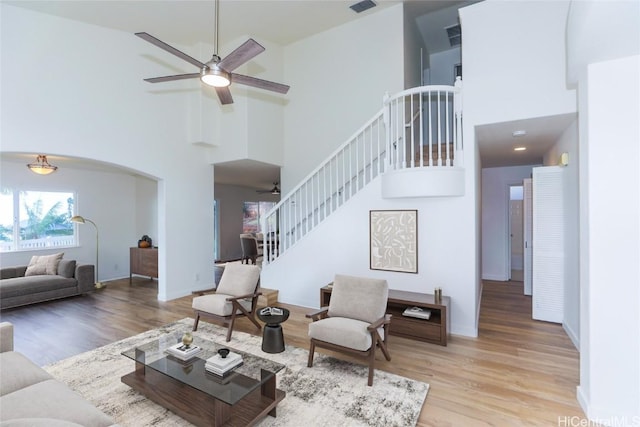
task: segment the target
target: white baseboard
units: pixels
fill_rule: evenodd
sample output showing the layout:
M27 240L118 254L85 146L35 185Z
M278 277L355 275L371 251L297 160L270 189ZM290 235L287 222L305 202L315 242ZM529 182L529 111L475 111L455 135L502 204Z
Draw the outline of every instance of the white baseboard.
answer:
M485 274L482 275L482 280L501 281L508 281L509 279L503 275Z
M580 352L580 344L579 337L575 332L570 326L563 322L562 326L568 336L574 345L576 349Z

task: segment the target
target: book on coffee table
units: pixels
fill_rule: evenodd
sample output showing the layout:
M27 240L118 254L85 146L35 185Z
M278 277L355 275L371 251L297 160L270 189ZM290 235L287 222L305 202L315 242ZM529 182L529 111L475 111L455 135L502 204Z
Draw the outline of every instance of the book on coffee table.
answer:
M403 315L404 316L418 318L428 320L430 319L431 311L431 310L425 308L419 307L409 307L404 310Z
M218 375L224 375L243 363L243 359L240 355L236 353L230 352L227 357L223 358L218 354L207 359L205 363L205 369L209 372L214 373Z
M195 357L200 354L203 350L198 346L188 346L188 347L181 343L178 343L166 349L166 353L183 361L189 360Z

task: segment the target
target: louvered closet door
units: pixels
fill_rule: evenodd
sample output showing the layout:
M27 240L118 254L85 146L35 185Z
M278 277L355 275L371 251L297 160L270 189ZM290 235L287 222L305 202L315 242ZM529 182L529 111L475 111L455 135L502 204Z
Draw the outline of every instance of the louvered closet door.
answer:
M563 319L564 295L564 226L563 176L564 169L559 166L534 168L532 185L533 205L533 272L532 315L534 319L562 323Z

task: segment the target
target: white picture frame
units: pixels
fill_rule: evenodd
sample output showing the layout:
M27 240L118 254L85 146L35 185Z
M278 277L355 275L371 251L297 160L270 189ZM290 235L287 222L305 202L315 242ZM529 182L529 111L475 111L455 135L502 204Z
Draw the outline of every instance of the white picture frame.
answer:
M370 269L411 273L418 273L417 226L417 210L370 210Z

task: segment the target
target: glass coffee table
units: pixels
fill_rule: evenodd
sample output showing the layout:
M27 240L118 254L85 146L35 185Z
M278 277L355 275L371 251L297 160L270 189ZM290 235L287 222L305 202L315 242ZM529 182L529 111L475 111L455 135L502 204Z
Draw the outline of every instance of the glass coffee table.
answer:
M243 426L252 425L268 415L276 417L276 406L285 396L285 392L276 388L276 374L283 369L283 365L240 351L224 345L198 338L192 343L205 350L187 363L166 354L165 350L181 340L182 333L168 335L122 352L123 355L135 361L135 370L121 378L121 381L148 398L197 426ZM242 356L244 363L223 377L205 371L205 360L215 355L220 348L228 348Z

